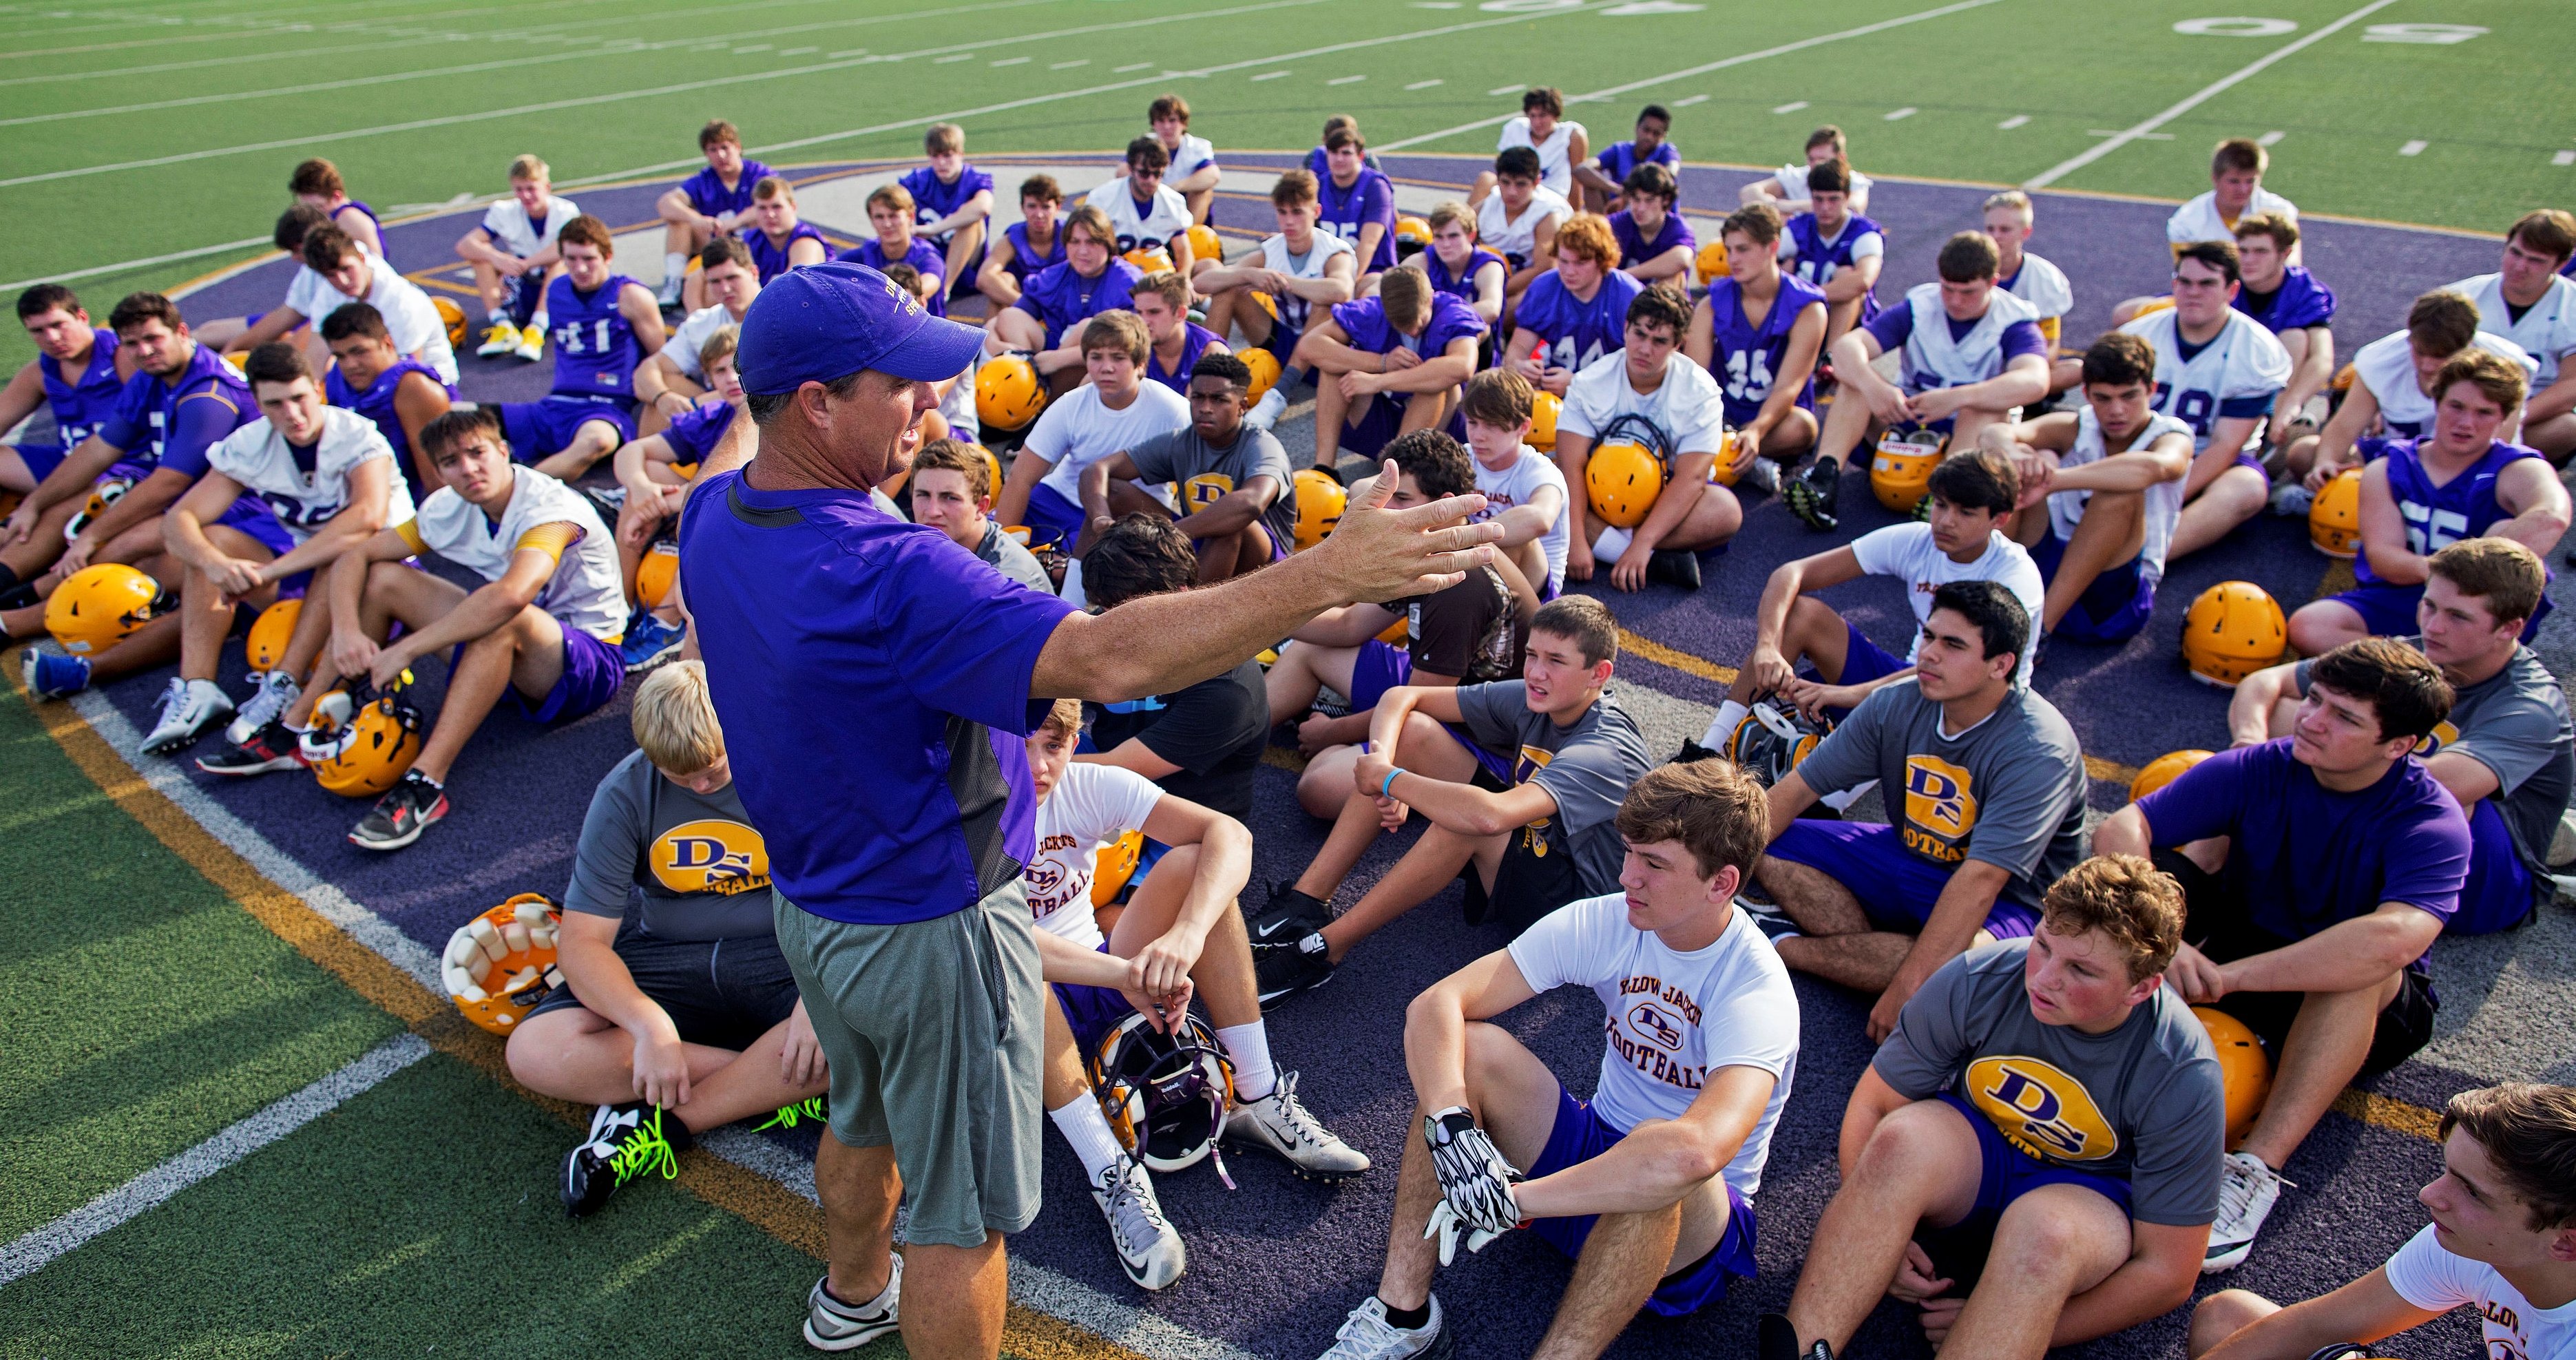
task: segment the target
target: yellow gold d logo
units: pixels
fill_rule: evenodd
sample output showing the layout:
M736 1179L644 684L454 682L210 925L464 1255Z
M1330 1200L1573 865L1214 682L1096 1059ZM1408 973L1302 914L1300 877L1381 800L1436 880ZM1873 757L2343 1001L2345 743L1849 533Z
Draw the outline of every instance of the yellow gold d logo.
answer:
M755 830L730 820L706 819L675 826L654 841L650 860L655 877L667 890L677 893L715 892L729 895L767 885L769 872L763 840Z
M1947 841L1965 837L1975 824L1979 804L1971 791L1973 779L1965 769L1927 755L1913 755L1907 760L1905 799L1907 820L1917 827Z
M2112 1155L2120 1147L2118 1138L2082 1084L2050 1063L2023 1056L1983 1058L1968 1067L1964 1085L1971 1102L2017 1147L2033 1155L2061 1161L2095 1161Z

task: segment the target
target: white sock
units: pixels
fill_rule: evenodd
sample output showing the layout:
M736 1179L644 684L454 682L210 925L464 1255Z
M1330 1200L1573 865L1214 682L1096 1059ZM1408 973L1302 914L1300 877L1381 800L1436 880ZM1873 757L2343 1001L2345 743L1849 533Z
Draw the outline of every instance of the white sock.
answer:
M1248 1102L1265 1098L1275 1091L1277 1083L1276 1071L1268 1045L1265 1023L1258 1019L1248 1024L1216 1029L1216 1037L1232 1061L1234 1070L1234 1092L1239 1101Z
M546 310L540 308L532 314L529 326L541 332L549 331L550 327L550 319Z
M684 278L688 256L683 253L671 252L665 254L665 287L673 291L677 291Z
M1082 565L1079 557L1068 561L1064 580L1058 595L1077 609L1088 609L1087 600L1082 587L1081 576Z
M1699 744L1705 748L1714 751L1722 749L1726 740L1749 713L1749 707L1730 698L1721 703L1713 720Z
M1115 1163L1123 1151L1096 1100L1088 1094L1082 1094L1060 1108L1049 1111L1049 1117L1083 1163L1088 1181L1097 1185L1104 1169Z
M1597 562L1614 563L1620 559L1633 541L1633 535L1629 530L1613 527L1605 527L1593 543L1592 550Z

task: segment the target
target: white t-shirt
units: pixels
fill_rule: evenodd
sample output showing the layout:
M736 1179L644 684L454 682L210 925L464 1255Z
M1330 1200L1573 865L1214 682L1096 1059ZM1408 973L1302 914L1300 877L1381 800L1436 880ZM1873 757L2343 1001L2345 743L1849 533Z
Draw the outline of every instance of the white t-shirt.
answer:
M2167 219L2168 242L2176 246L2208 241L2233 241L2234 222L2222 217L2216 205L2215 190L2202 193L2183 204ZM2243 215L2276 213L2296 222L2298 212L2294 204L2285 197L2258 186L2251 197Z
M2378 403L2381 417L2392 436L2412 438L2431 433L2436 411L2435 398L2424 392L2416 368L2409 333L2402 329L2361 346L2352 359L2356 382L2368 390ZM2499 355L2520 365L2528 381L2538 368L2533 356L2505 336L2481 330L2473 338L2473 346Z
M699 356L700 347L718 330L727 325L740 325L739 320L723 305L715 305L690 313L676 329L660 352L668 356L683 375L703 385L705 374Z
M1116 253L1122 255L1141 246L1167 247L1172 237L1186 231L1192 222L1185 197L1167 185L1158 186L1149 211L1140 212L1125 178L1106 180L1087 194L1086 204L1100 208L1108 217L1117 236Z
M554 572L533 602L560 623L606 642L621 638L626 616L621 568L614 539L589 501L559 480L532 467L517 466L511 498L496 526L481 509L443 485L424 498L407 538L490 581L500 579L529 535L549 524L568 523L576 534L573 542L563 548Z
M489 207L481 222L482 229L509 254L525 259L554 242L562 227L581 212L572 200L548 196L542 229L531 222L526 211L515 196L500 199Z
M1935 547L1929 523L1908 523L1885 527L1859 536L1850 546L1861 569L1867 574L1897 577L1907 582L1907 599L1919 626L1906 655L1910 662L1921 645L1920 625L1929 620L1935 590L1951 581L1991 580L2005 587L2022 603L2031 620L2041 618L2046 584L2027 550L2002 532L1991 534L1987 550L1972 562L1958 563ZM2039 633L2034 629L2017 674L2028 676Z
M1147 439L1189 426L1191 418L1186 400L1161 383L1140 380L1136 397L1122 410L1107 409L1096 385L1084 383L1046 407L1025 439L1024 449L1053 464L1040 483L1074 504L1080 504L1079 478L1088 465L1111 454L1131 449Z
M1310 233L1310 247L1302 262L1289 250L1283 233L1274 233L1262 242L1263 268L1295 278L1306 279L1324 279L1328 262L1337 255L1355 254L1352 244L1319 227ZM1282 323L1300 334L1306 329L1313 302L1290 293L1273 299Z
M1540 993L1570 984L1591 987L1608 1011L1607 1040L1592 1105L1604 1121L1624 1133L1647 1119L1676 1119L1689 1109L1711 1071L1737 1065L1767 1071L1777 1080L1763 1114L1723 1173L1726 1183L1749 1201L1757 1193L1772 1134L1792 1087L1799 1037L1799 1006L1787 972L1767 938L1740 909L1730 909L1730 923L1714 943L1689 953L1675 952L1656 935L1628 924L1624 894L1615 893L1571 903L1545 916L1507 947L1524 980Z
M2143 496L2145 531L2140 561L2143 574L2151 581L2162 580L2169 544L2185 500L2186 479L2158 483L2147 488ZM2059 459L2061 469L2078 467L2110 456L2095 412L2089 402L2078 409L2079 428L2071 449ZM2052 491L2047 499L2053 533L2062 541L2070 542L2093 492L2085 490ZM2172 416L2155 414L2124 452L2143 452L2159 439L2175 433L2190 439L2190 427Z
M1489 469L1479 460L1475 460L1476 490L1487 498L1487 507L1470 521L1480 522L1498 517L1506 510L1533 502L1539 489L1552 486L1560 495L1560 508L1556 519L1540 540L1548 565L1549 587L1561 590L1570 531L1570 502L1563 474L1553 460L1524 444L1515 463L1500 472Z
M1726 431L1723 390L1709 372L1675 350L1668 359L1663 381L1652 394L1638 394L1628 379L1624 348L1600 356L1579 371L1569 383L1558 421L1558 430L1593 439L1621 415L1636 414L1647 418L1672 441L1672 455L1721 452Z
M2502 293L2500 275L2491 273L2465 279L2448 286L2450 290L2468 295L2480 310L2480 331L2502 336L2516 343L2538 363L2536 383L2543 388L2557 381L2561 359L2576 353L2576 282L2564 276L2553 276L2543 297L2515 319Z
M2293 367L2285 348L2262 323L2231 307L2218 335L2186 358L2182 351L2176 311L2166 308L2135 319L2119 329L2146 339L2156 352L2154 410L2178 417L2193 429L2196 453L2206 449L2230 402L2256 403L2283 390ZM2248 433L2246 448L2256 447L2263 436L2264 422L2256 419Z
M1097 950L1103 942L1091 903L1098 853L1131 830L1140 830L1163 793L1157 785L1134 771L1114 766L1073 762L1037 809L1035 823L1036 854L1023 873L1023 886L1036 925L1083 948Z
M363 301L377 308L397 352L414 355L434 369L451 386L458 381L458 371L444 320L426 293L381 257L370 256L371 283L363 299L346 295L321 274L306 266L291 279L284 305L305 317L317 329L331 313L350 302Z
M1530 201L1516 218L1507 216L1499 190L1488 195L1477 209L1478 241L1524 268L1535 262L1531 258L1535 248L1535 234L1541 221L1553 220L1560 225L1574 213L1571 203L1561 194L1543 184L1534 189Z
M2441 1246L2430 1223L2407 1241L2385 1264L2386 1280L2401 1299L2420 1310L2443 1311L2465 1306L2473 1309L2481 1320L2484 1353L2505 1360L2576 1360L2576 1302L2545 1310L2535 1308L2491 1265L2454 1255Z
M1216 159L1212 144L1208 139L1185 133L1181 137L1178 149L1170 151L1170 160L1165 175L1166 183L1185 179Z
M1806 164L1784 165L1772 175L1772 181L1780 187L1784 201L1795 202L1809 200L1808 180L1812 167ZM1870 177L1846 166L1850 196L1857 196L1866 192L1874 182Z
M1548 139L1543 142L1533 141L1529 119L1525 116L1515 116L1504 123L1498 138L1497 151L1527 146L1537 151L1541 166L1540 186L1561 195L1570 194L1573 183L1573 168L1569 157L1571 137L1579 133L1585 136L1588 144L1588 130L1580 123L1560 118Z
M266 417L236 430L207 450L209 466L262 499L299 545L350 504L348 475L356 466L379 457L387 462L391 488L385 526L413 519L415 512L408 485L389 444L373 421L346 408L323 407L323 427L312 449L313 468L309 473L298 465L289 443Z
M2044 330L2051 329L2046 323L2065 316L2074 305L2070 283L2062 270L2040 255L2024 250L2021 266L2007 291L2031 306L2042 321Z

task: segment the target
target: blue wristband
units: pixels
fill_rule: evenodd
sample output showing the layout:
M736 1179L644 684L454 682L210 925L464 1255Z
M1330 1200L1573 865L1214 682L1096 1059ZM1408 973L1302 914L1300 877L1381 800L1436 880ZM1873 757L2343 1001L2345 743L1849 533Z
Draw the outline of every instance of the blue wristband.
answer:
M1390 770L1381 782L1380 798L1387 798L1391 796L1390 792L1393 779L1406 771L1398 767Z

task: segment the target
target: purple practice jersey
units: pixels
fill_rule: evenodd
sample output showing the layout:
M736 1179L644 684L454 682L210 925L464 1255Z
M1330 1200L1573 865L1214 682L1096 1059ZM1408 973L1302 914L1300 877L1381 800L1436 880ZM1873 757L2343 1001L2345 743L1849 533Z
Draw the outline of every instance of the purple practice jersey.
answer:
M1362 228L1373 222L1385 228L1371 257L1357 263L1360 274L1379 273L1397 264L1393 183L1383 174L1365 166L1347 189L1336 185L1328 174L1319 179L1319 228L1348 242L1356 249L1360 245Z
M336 364L325 377L325 391L329 404L348 409L371 420L393 449L398 464L417 497L437 488L421 486L404 427L395 408L396 393L407 374L418 372L448 391L451 400L456 394L433 369L406 355L382 372L365 391L353 391Z
M1865 237L1877 234L1884 243L1884 232L1874 221L1858 214L1847 214L1843 230L1830 245L1823 240L1814 213L1803 213L1789 219L1784 228L1796 244L1795 261L1788 267L1800 278L1821 288L1838 271L1855 263L1852 248ZM1873 290L1862 295L1861 320L1866 321L1877 316L1880 305Z
M1777 296L1759 324L1749 320L1743 308L1741 286L1731 277L1721 279L1711 287L1707 299L1712 318L1711 372L1722 386L1728 426L1744 425L1757 415L1770 394L1797 319L1807 306L1825 302L1821 289L1803 279L1783 271ZM1814 390L1812 371L1796 396L1795 405L1812 411Z
M1471 247L1469 260L1461 273L1454 276L1435 250L1426 250L1416 256L1435 292L1457 296L1472 304L1479 298L1474 278L1488 262L1501 266L1507 279L1511 270L1510 263L1499 253L1479 244Z
M1182 352L1173 371L1165 372L1158 352L1149 348L1146 377L1186 397L1188 384L1194 367L1212 343L1218 342L1219 338L1212 330L1194 323L1185 322L1185 337Z
M691 465L703 462L729 428L736 409L729 403L719 403L697 406L670 421L662 436L680 464Z
M994 181L989 173L965 162L955 182L941 181L933 168L925 165L904 174L898 181L914 200L916 224L927 225L957 213L975 194L994 191Z
M117 375L115 357L118 341L113 331L103 328L93 328L93 344L87 365L77 376L67 378L57 360L40 354L37 361L47 401L57 427L57 439L61 450L67 454L96 432L114 410L126 384Z
M709 217L746 213L752 205L754 191L761 180L775 174L769 166L745 158L733 188L727 188L712 166L704 167L681 183L680 187L694 212Z
M1591 300L1577 299L1563 284L1559 273L1552 270L1539 276L1528 288L1515 315L1516 328L1535 335L1546 347L1545 366L1578 371L1604 355L1623 348L1627 307L1645 288L1635 277L1614 269L1605 273Z
M1665 254L1677 245L1695 255L1697 247L1696 236L1678 212L1665 213L1655 236L1650 240L1645 237L1629 211L1624 209L1611 215L1609 221L1621 251L1619 266L1624 269Z
M1042 255L1033 248L1028 239L1026 221L1006 225L1003 235L1013 248L1013 257L1005 266L1006 271L1025 288L1029 276L1065 262L1066 235L1062 222L1058 223L1050 252Z
M1351 347L1366 353L1386 354L1400 347L1412 349L1424 359L1439 358L1454 339L1483 337L1488 327L1469 305L1453 295L1436 292L1430 295L1430 315L1419 341L1396 331L1386 319L1382 299L1374 297L1333 305L1330 317L1348 336Z
M2287 266L2279 287L2269 294L2256 294L2249 288L2241 289L2231 304L2276 334L2330 323L2337 302L2333 291L2302 266Z
M2389 489L2404 522L2409 550L2426 557L2455 542L2485 536L2493 525L2512 516L2496 499L2495 488L2501 473L2516 460L2545 457L2536 449L2495 440L2476 462L2444 484L2434 486L2422 462L2420 440L2392 443L2385 456ZM2365 584L2378 583L2366 551L2353 557L2356 578Z
M901 263L909 266L925 279L941 276L946 267L945 254L925 237L910 237L906 254L899 261L891 258L880 240L871 239L834 257L838 261L856 262L881 271L890 263ZM944 317L948 293L947 280L941 277L941 283L925 306L932 315Z
M125 383L115 408L93 433L120 452L118 475L140 476L163 467L183 473L193 482L208 470L207 448L259 416L247 382L209 346L195 344L188 362L176 377L168 380L140 371Z
M1653 153L1641 158L1636 154L1634 141L1619 141L1605 148L1596 158L1597 167L1615 184L1624 184L1629 174L1641 164L1653 163L1665 166L1678 179L1681 167L1681 157L1676 145L1668 140L1660 144Z
M1046 346L1051 349L1061 345L1066 330L1104 311L1130 308L1131 289L1143 276L1141 271L1123 259L1111 258L1100 275L1086 279L1069 263L1057 264L1027 279L1022 297L1013 305L1041 320L1046 326Z
M587 294L575 288L568 273L557 277L547 288L546 301L555 353L555 370L552 393L592 398L611 398L624 407L632 409L631 374L641 359L641 349L633 328L618 307L623 289L637 283L625 275L613 274L597 289Z
M752 255L760 282L765 285L791 268L790 252L795 242L801 239L812 239L825 246L827 257L829 252L828 244L819 229L801 220L790 232L784 242L773 243L768 234L756 227L747 228L737 233Z

